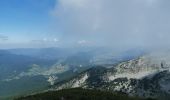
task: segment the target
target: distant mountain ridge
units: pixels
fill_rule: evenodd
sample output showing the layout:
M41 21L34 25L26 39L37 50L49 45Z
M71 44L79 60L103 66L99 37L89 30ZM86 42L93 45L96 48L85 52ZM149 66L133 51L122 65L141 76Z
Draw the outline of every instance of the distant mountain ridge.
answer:
M70 48L20 48L18 49L17 49L0 50L0 99L1 99L7 96L12 96L26 94L31 92L42 91L44 88L45 90L55 84L64 80L67 80L73 77L75 77L83 71L95 66L103 66L107 68L111 67L116 64L130 59L135 58L144 53L140 51L133 50L133 52L129 51L125 52L121 52L117 53L116 51L104 48ZM74 87L78 87L79 82L83 81L83 83L86 79L88 75L85 76L85 77L74 85Z

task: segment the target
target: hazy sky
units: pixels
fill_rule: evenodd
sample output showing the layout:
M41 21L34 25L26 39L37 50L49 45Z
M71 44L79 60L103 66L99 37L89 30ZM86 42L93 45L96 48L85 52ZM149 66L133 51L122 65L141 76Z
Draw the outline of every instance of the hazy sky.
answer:
M39 47L62 46L104 46L125 48L142 47L166 47L170 46L170 0L0 0L0 48L31 47Z

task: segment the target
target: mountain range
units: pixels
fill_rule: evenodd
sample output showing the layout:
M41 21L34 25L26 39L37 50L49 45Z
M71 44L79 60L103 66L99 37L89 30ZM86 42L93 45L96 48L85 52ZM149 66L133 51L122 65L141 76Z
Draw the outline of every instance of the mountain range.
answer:
M134 58L138 57L137 56L142 54L142 52L129 52L129 51L117 53L117 52L111 50L99 48L26 48L21 48L17 49L8 49L0 50L0 99L4 99L22 95L34 93L39 92L46 90L47 90L54 85L60 82L71 79L71 78L75 77L81 73L95 66L102 65L106 67L109 67L122 61L128 60ZM136 51L138 50L133 50Z
M29 95L39 93L62 90L64 89L79 88L94 90L104 91L108 91L112 93L123 93L133 97L146 98L150 98L164 100L169 100L170 96L170 56L168 51L160 52L145 52L141 50L130 50L118 53L113 51L99 48L85 49L76 50L72 49L54 48L48 48L34 49L18 49L0 50L0 99L5 100L9 100L14 97L19 97L25 95Z
M91 68L86 71L83 72L77 76L69 80L61 82L55 85L51 90L58 90L71 88L75 88L79 87L87 89L95 89L114 92L122 92L127 94L130 96L135 96L149 98L154 98L162 100L169 100L170 98L170 70L169 72L170 66L170 61L169 63L170 56L166 53L153 53L141 56L137 58L122 62L112 66L112 67L107 68L106 66L98 66Z

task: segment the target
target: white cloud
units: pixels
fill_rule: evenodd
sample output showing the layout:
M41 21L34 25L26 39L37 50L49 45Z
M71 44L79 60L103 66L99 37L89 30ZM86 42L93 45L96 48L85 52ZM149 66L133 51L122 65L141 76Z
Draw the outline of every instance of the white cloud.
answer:
M56 38L53 39L54 42L58 42L59 40Z
M85 40L82 40L78 41L78 44L84 44L89 43Z
M166 0L161 0L163 1L157 0L59 0L57 3L55 8L53 12L56 16L56 27L64 34L63 36L66 40L70 42L82 40L87 40L92 41L98 45L106 45L115 47L116 46L149 46L166 45L170 44L169 40L170 36L166 33L170 33L169 27L170 25L170 15L169 11L170 7L168 5L170 2ZM160 38L159 34L163 34L164 39ZM79 42L83 44L83 41Z
M41 43L50 43L59 42L59 39L55 38L45 38L41 39L33 40L30 42Z
M45 42L49 40L47 38L43 38L44 43Z

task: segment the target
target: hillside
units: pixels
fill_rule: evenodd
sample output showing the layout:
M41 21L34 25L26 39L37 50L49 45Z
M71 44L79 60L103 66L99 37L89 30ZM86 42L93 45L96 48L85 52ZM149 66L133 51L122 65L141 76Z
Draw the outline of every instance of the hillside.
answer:
M156 55L148 55L142 56L138 58L123 62L120 63L116 65L114 65L110 68L103 67L101 66L97 66L92 68L65 82L59 83L61 84L56 84L54 90L59 90L69 88L75 88L80 87L88 89L96 89L113 92L116 91L125 93L129 95L134 96L150 98L156 98L162 100L169 100L170 96L170 84L169 86L170 80L170 70L169 55L161 55L157 53Z
M128 97L126 94L120 93L115 93L107 92L96 90L83 89L79 88L76 88L72 89L67 89L56 91L52 91L44 93L36 94L37 95L32 95L24 97L21 97L17 99L13 99L16 100L154 100L152 99L144 99Z

